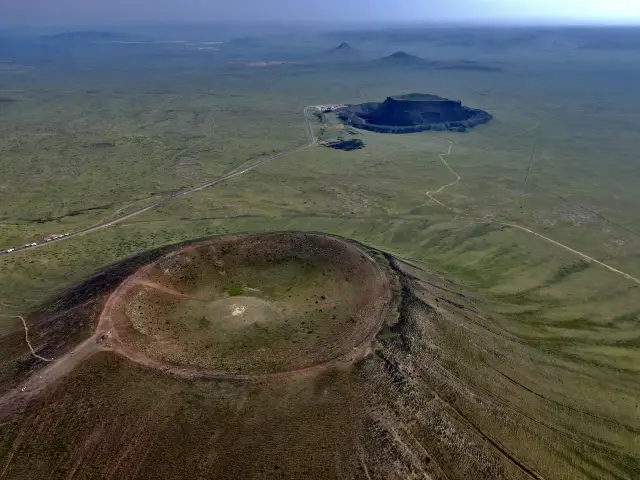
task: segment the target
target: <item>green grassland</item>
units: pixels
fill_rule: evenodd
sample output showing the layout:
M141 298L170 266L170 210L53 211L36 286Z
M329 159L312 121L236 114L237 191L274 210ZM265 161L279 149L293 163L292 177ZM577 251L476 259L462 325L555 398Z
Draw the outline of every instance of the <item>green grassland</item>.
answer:
M640 166L637 159L640 131L637 53L607 55L586 51L483 50L475 47L435 48L432 44L410 44L409 52L430 58L458 57L500 62L502 72L440 71L407 67L387 68L305 63L262 67L231 65L185 53L183 57L103 75L98 71L61 72L53 67L0 74L0 89L21 91L1 94L19 101L0 105L0 249L18 246L50 234L76 230L168 194L222 175L249 160L306 144L302 107L318 104L383 100L388 95L412 92L434 93L491 112L495 120L466 134L428 132L396 136L344 129L332 115L312 125L320 140L357 136L367 145L361 150L346 152L318 146L271 161L250 172L84 236L0 259L0 313L22 314L53 294L102 267L148 249L206 235L273 230L319 231L346 236L424 265L457 280L493 307L487 329L508 338L511 350L495 353L492 363L509 363L512 377L487 388L497 392L516 381L530 392L509 397L517 407L570 433L553 438L562 452L579 452L554 464L563 471L543 466L548 451L528 451L527 440L505 430L495 434L512 440L511 450L535 465L548 478L602 478L603 472L576 459L587 452L595 458L626 459L610 478L633 478L639 454L640 284L507 223L520 225L640 279ZM441 160L452 142L451 155L444 157L461 180L435 196L447 209L424 194L456 180ZM369 42L363 50L379 56L407 45ZM542 397L570 405L574 414L560 413L541 404ZM9 333L22 329L18 319L2 319L0 332ZM574 437L595 439L599 449L589 450ZM325 40L304 44L309 54L325 47ZM17 352L0 353L7 367ZM154 380L155 390L163 390L165 380ZM602 417L595 426L584 419ZM47 68L55 72L47 83Z

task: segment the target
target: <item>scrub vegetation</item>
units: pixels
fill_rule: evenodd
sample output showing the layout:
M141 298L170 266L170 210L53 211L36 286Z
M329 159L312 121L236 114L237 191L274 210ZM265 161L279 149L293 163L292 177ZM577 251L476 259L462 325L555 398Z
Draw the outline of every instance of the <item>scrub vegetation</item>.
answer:
M374 102L412 92L438 95L490 113L492 120L465 133L426 131L398 136L354 129L334 114L308 115L317 143L94 232L0 257L0 478L430 478L632 479L639 476L640 397L640 209L638 146L640 144L640 42L628 30L444 29L438 30L308 33L302 43L297 36L246 37L213 46L195 38L184 43L113 43L72 37L44 59L31 44L0 42L0 251L76 231L243 168L243 166L308 144L304 106ZM170 372L133 361L112 348L113 332L96 335L96 322L110 293L135 271L160 257L148 251L211 236L272 231L320 232L352 240L380 267L389 281L390 310L363 353L308 376L265 381L179 376L182 366L246 373L242 350L263 339L255 353L272 364L257 371L289 369L283 360L257 350L280 344L281 336L259 335L226 342L228 369L203 346L214 315L202 301L168 300L152 293L127 305L166 339L179 332L188 348L130 343L170 365ZM321 283L323 269L286 265L288 280L254 285L255 274L224 277L189 291L162 284L194 297L216 298L232 314L234 303L267 313L263 302L284 302L292 284L302 292L294 307L356 294L336 281ZM55 363L36 359L25 340L24 317L33 352L47 359L61 359L90 338L99 349L21 405L20 388ZM351 325L343 303L338 318L308 318L314 326L278 332L321 349L292 352L297 362L307 353L331 351L333 326ZM150 312L161 305L171 316L165 330ZM425 61L379 61L399 50ZM348 41L337 56L326 53Z

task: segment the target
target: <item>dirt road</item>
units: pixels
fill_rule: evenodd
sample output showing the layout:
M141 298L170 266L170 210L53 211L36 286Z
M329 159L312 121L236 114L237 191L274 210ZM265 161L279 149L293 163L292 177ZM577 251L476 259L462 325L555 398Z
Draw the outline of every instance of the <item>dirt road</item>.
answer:
M637 284L640 284L640 279L632 275L596 259L586 254L532 230L523 226L513 223L488 220L483 218L475 217L450 206L435 198L434 195L439 194L447 188L455 185L461 181L462 177L450 166L445 157L451 156L452 149L454 145L454 141L448 140L450 143L448 151L439 155L440 160L444 165L456 178L454 181L444 185L434 191L426 191L425 195L434 202L458 215L473 219L477 219L479 223L499 225L517 229L532 235L572 253L580 257L584 260L590 263L594 263ZM530 129L538 128L538 124Z
M147 211L160 206L172 200L210 187L251 171L264 164L293 153L300 152L314 146L317 142L308 115L308 110L315 107L308 106L303 109L306 130L308 137L308 143L300 147L288 150L247 165L241 166L235 169L221 177L211 181L186 189L143 206L131 212L113 217L96 224L48 241L43 241L3 251L0 251L0 256L19 254L31 249L43 247L50 244L63 241L104 228L111 226L133 217Z

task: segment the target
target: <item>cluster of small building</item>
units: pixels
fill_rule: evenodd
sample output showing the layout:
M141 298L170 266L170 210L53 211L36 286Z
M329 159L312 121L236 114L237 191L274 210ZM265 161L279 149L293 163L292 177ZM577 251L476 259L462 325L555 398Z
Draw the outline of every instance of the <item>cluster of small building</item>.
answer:
M332 112L339 109L346 107L346 105L344 104L333 104L329 105L320 105L316 106L316 109L323 113Z
M71 233L65 233L63 234L54 234L49 236L44 239L44 242L49 242L56 239L68 236Z

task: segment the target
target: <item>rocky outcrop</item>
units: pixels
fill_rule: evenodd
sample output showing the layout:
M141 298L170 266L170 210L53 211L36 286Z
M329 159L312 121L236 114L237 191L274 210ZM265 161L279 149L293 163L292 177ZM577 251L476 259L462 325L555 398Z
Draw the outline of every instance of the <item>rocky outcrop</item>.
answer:
M470 108L462 105L461 101L454 101L434 95L413 94L389 97L382 103L368 103L357 105L348 105L338 112L340 118L346 123L355 127L382 133L411 133L430 130L441 131L445 130L463 132L480 124L486 123L493 117L488 113L482 110Z

